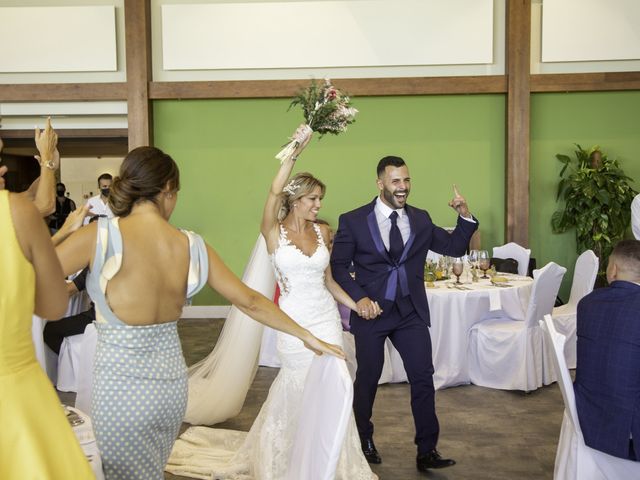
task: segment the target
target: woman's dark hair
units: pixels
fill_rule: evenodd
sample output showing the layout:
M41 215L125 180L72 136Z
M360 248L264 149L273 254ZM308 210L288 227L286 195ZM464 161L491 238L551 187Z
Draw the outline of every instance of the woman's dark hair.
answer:
M119 173L113 180L109 195L109 204L111 209L116 216L127 216L136 203L147 201L156 202L157 195L168 185L173 192L180 189L179 178L179 170L177 165L171 157L157 148L144 146L136 148L128 153L121 165Z

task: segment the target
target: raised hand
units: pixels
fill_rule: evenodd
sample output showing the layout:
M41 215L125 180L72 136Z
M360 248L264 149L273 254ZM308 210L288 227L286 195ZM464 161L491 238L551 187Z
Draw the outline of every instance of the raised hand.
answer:
M313 134L313 130L309 126L305 124L301 124L296 130L292 136L291 139L298 143L292 155L292 159L297 159L298 155L304 150L310 141Z
M35 133L35 140L36 146L39 152L39 156L37 157L41 164L45 164L50 169L55 170L59 165L59 154L57 151L58 136L52 127L50 117L48 117L43 132L36 126Z
M451 207L461 216L467 218L471 217L465 198L460 194L455 184L453 184L454 198L447 204Z

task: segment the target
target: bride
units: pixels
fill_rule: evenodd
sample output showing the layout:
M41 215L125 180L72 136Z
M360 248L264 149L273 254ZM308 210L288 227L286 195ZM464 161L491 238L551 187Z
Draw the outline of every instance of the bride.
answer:
M328 248L329 230L327 226L316 223L317 217L325 191L325 184L308 173L298 173L289 180L296 158L309 142L311 135L310 130L306 135L299 129L295 135L303 140L292 156L284 161L272 183L264 209L261 228L281 292L279 303L281 309L316 336L326 342L342 345L342 328L336 300L355 311L356 304L333 279L329 263L330 256ZM223 430L215 430L193 427L179 439L172 456L181 457L181 449L204 443L211 447L205 455L207 465L199 464L199 473L208 472L207 478L278 480L285 478L298 420L306 375L313 357L295 337L278 333L277 348L282 366L270 389L268 396L248 434ZM351 414L334 479L340 480L376 480L362 452L355 422ZM174 472L184 475L186 471Z

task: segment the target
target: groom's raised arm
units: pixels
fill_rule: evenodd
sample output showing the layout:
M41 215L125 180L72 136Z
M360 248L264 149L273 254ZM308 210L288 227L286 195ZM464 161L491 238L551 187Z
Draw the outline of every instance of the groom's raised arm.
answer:
M334 239L331 257L331 266L333 278L352 299L356 302L369 295L361 288L350 274L350 271L353 260L356 247L356 243L349 227L348 218L344 215L339 216L339 225Z

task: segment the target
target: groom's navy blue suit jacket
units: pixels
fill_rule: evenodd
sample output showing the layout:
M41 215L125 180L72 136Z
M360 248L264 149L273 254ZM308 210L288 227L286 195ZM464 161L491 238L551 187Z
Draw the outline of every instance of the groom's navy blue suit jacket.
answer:
M629 439L632 434L636 459L640 459L640 285L625 281L613 281L608 288L597 289L583 298L577 305L577 366L574 387L578 416L586 445L617 457L629 458Z
M478 222L471 222L458 217L457 226L451 234L434 224L426 211L407 205L405 209L411 228L410 236L406 243L401 259L397 264L392 260L385 248L377 223L374 199L371 203L340 216L338 230L334 239L331 261L333 277L355 302L365 297L378 302L384 311L383 316L390 311L389 307L395 300L397 288L401 291L403 296L408 293L419 316L430 326L430 320L426 294L423 279L426 254L430 250L441 254L458 257L464 255L472 235L478 227ZM355 270L355 282L350 275L351 261ZM358 315L353 311L351 316Z

